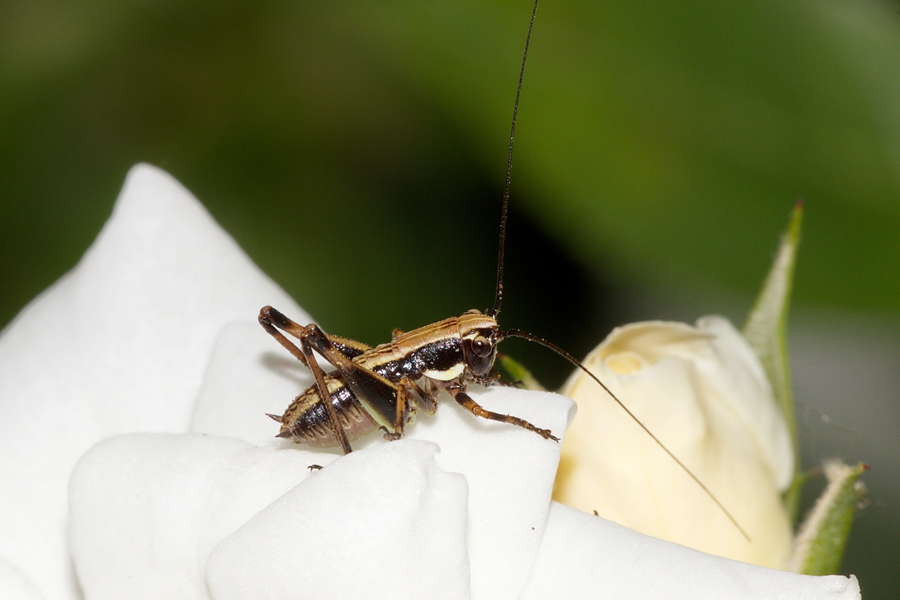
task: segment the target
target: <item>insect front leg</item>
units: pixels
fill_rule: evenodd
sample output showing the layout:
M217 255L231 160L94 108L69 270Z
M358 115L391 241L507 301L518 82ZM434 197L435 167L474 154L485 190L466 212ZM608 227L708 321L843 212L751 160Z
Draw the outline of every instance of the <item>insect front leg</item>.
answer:
M487 410L474 401L461 387L451 387L447 390L459 404L474 415L486 419L503 422L518 426L536 433L546 439L550 439L558 442L559 438L555 437L549 429L542 429L535 426L529 422L515 416L502 414Z

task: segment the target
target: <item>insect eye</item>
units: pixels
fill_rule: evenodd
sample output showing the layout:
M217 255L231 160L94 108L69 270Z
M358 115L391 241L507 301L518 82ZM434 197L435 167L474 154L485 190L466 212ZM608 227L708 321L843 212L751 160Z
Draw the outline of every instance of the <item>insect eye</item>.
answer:
M480 335L473 338L471 346L475 355L481 358L486 358L492 353L492 346L490 342L486 337Z

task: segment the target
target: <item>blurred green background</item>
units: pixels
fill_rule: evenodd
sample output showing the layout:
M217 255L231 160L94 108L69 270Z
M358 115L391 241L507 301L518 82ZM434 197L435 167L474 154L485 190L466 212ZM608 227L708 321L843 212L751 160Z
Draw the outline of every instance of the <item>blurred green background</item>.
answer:
M844 570L859 574L865 598L892 597L900 585L900 459L900 116L900 4L865 1L654 2L542 0L525 79L514 158L506 296L501 326L528 329L582 356L619 323L656 318L690 320L715 312L741 323L763 279L792 204L803 197L806 211L790 333L806 466L830 455L869 462L873 502L858 519ZM493 302L497 228L512 104L530 8L526 1L139 2L5 0L0 12L0 326L75 263L105 222L129 166L143 160L166 169L190 189L261 267L328 330L373 344L386 340L394 327L408 329ZM549 385L560 384L568 367L544 351L511 341L504 350L527 363Z

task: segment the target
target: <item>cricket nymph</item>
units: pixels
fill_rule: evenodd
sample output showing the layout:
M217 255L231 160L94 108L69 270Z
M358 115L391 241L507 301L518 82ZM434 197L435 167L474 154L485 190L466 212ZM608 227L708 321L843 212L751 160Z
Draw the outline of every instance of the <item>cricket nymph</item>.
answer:
M306 348L318 352L337 368L328 375L311 367L317 382L298 396L281 417L268 415L282 424L278 436L314 447L334 447L361 438L379 428L384 429L386 439L399 439L406 425L414 422L416 413L435 414L437 396L444 391L475 415L524 427L549 439L557 439L548 432L518 418L486 411L465 393L467 382L490 383L496 379L492 372L497 353L496 344L501 335L495 318L474 310L407 332L395 331L391 342L372 348L351 340L324 334L317 325L301 326L268 305L261 310L259 320L263 327L308 366ZM277 331L282 330L300 340L300 349ZM336 432L330 416L333 411L341 430ZM323 402L321 389L327 390L330 402ZM319 386L317 370L323 379Z

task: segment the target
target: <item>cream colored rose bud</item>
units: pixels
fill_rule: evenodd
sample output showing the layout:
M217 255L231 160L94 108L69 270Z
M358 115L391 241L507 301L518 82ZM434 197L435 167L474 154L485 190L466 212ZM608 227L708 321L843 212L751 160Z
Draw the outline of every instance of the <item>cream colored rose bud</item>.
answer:
M695 326L666 322L637 323L618 328L588 356L584 364L708 487L753 539L749 543L699 486L595 382L577 370L561 391L578 402L578 414L565 436L554 495L558 501L617 522L644 533L718 555L775 568L785 568L791 547L791 527L780 495L792 479L793 457L788 430L761 364L743 337L727 320L719 317L705 317Z

